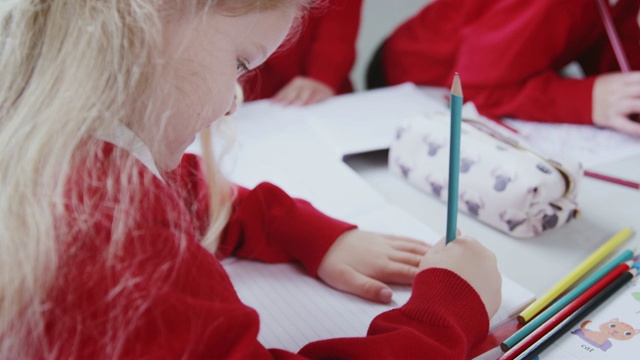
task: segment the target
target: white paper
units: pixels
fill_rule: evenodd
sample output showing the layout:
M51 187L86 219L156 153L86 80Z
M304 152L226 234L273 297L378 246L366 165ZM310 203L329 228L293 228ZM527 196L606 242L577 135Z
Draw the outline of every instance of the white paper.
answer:
M259 341L267 347L280 348L295 352L307 343L318 340L339 337L364 337L369 325L375 316L387 310L401 306L409 299L412 289L408 286L393 286L394 294L392 303L387 305L375 303L332 289L320 281L312 278L298 266L291 264L269 264L237 259L230 259L223 262L241 300L258 311L261 322ZM442 237L395 206L389 205L364 214L358 219L349 219L364 229L415 237L432 245ZM504 276L502 289L503 297L501 306L496 315L490 320L492 325L514 316L535 298L534 294Z

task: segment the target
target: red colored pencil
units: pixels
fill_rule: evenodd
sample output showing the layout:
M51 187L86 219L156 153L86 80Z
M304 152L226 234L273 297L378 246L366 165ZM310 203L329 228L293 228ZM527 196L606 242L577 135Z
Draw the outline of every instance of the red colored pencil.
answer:
M618 178L611 176L591 171L585 170L583 175L590 177L605 181L632 188L640 190L640 183L635 182Z
M595 296L611 283L619 276L625 273L629 270L629 264L623 263L618 266L569 304L515 345L501 356L498 360L513 360L520 354L526 350L537 341L577 310L588 301Z
M627 57L621 44L621 42L614 25L609 12L607 6L603 0L596 0L600 14L602 18L605 28L618 63L622 72L630 72L630 66Z
M518 356L515 360L527 360L538 359L537 355L548 347L577 325L589 314L608 299L626 284L632 280L637 274L637 269L634 268L620 275L604 289L560 323Z

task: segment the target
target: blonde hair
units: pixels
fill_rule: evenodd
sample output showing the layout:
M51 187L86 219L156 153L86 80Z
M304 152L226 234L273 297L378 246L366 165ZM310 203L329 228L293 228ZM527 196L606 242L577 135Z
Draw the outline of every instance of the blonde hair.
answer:
M31 349L38 348L46 353L38 355L56 357L56 344L46 344L43 313L46 309L47 296L58 269L65 236L76 227L89 227L95 220L86 213L82 224L58 223L68 210L65 197L72 168L80 150L88 152L87 157L98 156L100 149L94 135L127 121L142 94L149 97L142 112L146 117L137 121L150 121L154 116L154 98L148 89L167 88L166 69L161 61L160 38L162 12L171 10L194 15L214 8L231 16L288 5L308 5L310 1L284 0L212 0L208 1L166 0L9 0L0 2L0 68L2 72L0 89L0 358L25 358L34 356ZM219 235L230 214L233 195L231 188L211 159L207 159L211 198L211 222L203 243L211 251L215 251ZM119 181L127 185L106 190L121 189L120 199L134 205L138 192L150 178L140 179L136 176L137 163L129 156L115 165L122 170ZM114 224L108 257L117 253L130 223L126 221ZM119 348L115 337L109 355L117 357ZM124 328L120 337L127 336Z

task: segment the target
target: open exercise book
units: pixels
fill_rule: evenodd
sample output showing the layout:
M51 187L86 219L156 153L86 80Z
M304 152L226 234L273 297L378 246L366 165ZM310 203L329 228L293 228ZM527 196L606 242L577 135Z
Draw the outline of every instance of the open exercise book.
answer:
M363 229L413 237L432 244L443 237L398 207L391 204L341 160L343 155L388 147L395 133L396 123L388 119L399 119L423 111L432 111L438 103L429 101L419 89L410 84L397 87L339 97L317 106L301 108L284 108L262 101L246 104L238 112L234 120L236 132L235 146L227 153L221 166L232 180L244 186L252 187L265 180L280 186L292 196L307 199L318 209L334 217L354 223ZM356 337L365 335L369 324L376 315L406 302L410 293L410 286L395 286L392 304L381 305L335 290L312 278L295 264L268 264L231 258L222 261L242 301L256 309L260 313L261 324L259 339L265 346L297 351L310 341L334 337ZM534 300L534 293L503 277L503 300L499 312L492 320L493 325L512 316ZM196 141L188 151L199 153L200 148ZM343 134L341 139L329 135L332 133Z

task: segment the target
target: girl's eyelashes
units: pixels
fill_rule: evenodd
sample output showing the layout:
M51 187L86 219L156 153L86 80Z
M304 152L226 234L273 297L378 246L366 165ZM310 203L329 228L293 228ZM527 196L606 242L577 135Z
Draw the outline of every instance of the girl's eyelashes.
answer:
M248 73L250 70L247 65L245 61L241 59L237 59L237 71L238 75L242 75Z

